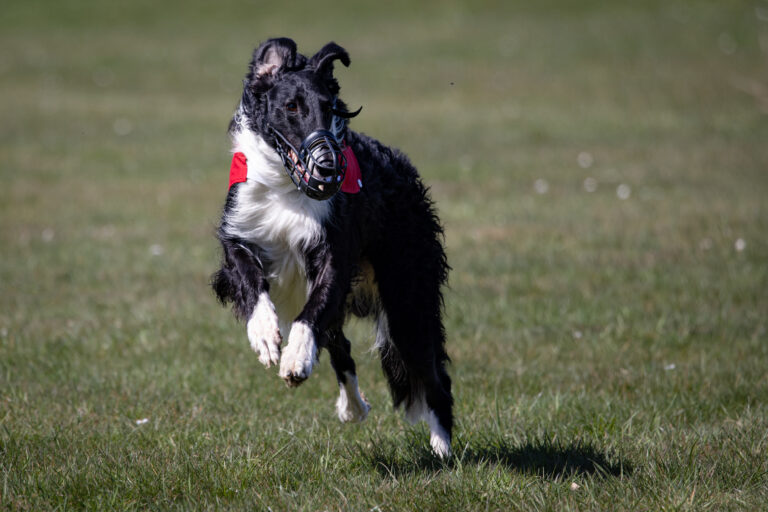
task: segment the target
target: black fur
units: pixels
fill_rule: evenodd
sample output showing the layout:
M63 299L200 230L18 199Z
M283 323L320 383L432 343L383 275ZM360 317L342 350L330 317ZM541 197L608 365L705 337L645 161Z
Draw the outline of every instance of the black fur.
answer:
M443 296L441 290L446 281L449 268L443 246L443 230L428 192L407 156L365 135L346 129L346 143L352 147L360 165L364 187L358 194L337 193L330 201L330 212L322 226L322 237L303 251L306 276L311 285L307 303L295 319L310 325L319 349L326 348L340 383L345 383L345 374L355 374L355 366L343 328L346 315L351 314L387 323L389 336L379 348L382 367L387 378L395 406L412 407L423 398L449 436L453 427L451 381L446 370L445 332L442 321ZM349 66L349 56L342 47L331 42L310 59L298 53L294 42L286 38L269 40L256 49L246 77L240 106L229 127L233 134L245 124L274 148L268 127L275 126L297 147L311 131L329 128L332 114L329 108L340 89L332 71L335 59ZM238 318L248 319L262 293L270 291L269 270L273 263L257 241L233 237L227 225L241 184L234 184L228 194L218 235L223 248L222 268L212 277L212 286L222 304L231 303ZM356 290L365 268L373 268L377 293L367 294ZM347 109L340 101L336 108Z

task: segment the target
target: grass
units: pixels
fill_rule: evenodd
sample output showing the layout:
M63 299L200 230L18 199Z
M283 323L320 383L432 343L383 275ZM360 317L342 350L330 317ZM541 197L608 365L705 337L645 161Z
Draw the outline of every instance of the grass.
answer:
M352 2L332 8L311 4L266 8L230 0L216 3L6 2L0 22L0 436L0 507L12 510L119 509L427 510L691 510L764 509L768 498L768 200L768 20L766 2L574 2L390 3L364 8ZM445 307L456 399L455 459L445 465L430 457L425 426L412 428L392 411L366 323L349 325L362 388L375 408L360 426L341 426L332 411L337 388L326 356L307 385L288 391L273 370L264 370L248 347L243 327L216 303L206 284L219 259L213 234L226 186L228 144L225 132L252 45L274 35L292 35L307 53L334 39L350 51L353 65L337 71L347 103L365 106L354 126L408 152L430 185L444 222L452 274Z

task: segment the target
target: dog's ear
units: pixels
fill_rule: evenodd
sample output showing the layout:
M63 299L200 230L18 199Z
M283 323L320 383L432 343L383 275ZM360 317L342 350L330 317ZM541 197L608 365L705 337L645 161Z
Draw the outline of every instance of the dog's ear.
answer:
M306 57L298 53L296 43L288 38L276 38L267 40L254 50L247 79L250 86L256 90L263 90L270 87L272 80L280 71L301 68L306 64Z
M333 75L333 62L339 59L346 68L350 65L350 59L346 50L334 42L330 42L318 51L309 61L309 66L315 69L317 73L327 80L327 85L333 94L338 94L339 88L338 84Z

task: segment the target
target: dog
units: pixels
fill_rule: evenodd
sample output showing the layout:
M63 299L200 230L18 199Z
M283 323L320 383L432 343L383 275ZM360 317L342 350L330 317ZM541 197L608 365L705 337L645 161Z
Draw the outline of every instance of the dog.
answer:
M340 387L336 408L341 422L364 421L371 407L359 390L355 364L343 328L348 315L374 319L376 328L375 343L396 409L402 405L408 422L427 421L431 447L439 458L450 457L453 422L451 380L447 372L442 287L446 282L449 268L443 244L444 232L427 189L405 154L348 128L348 120L361 111L350 112L338 96L340 87L333 73L335 60L350 66L348 51L331 41L310 58L298 52L294 40L276 37L263 43L253 51L241 98L229 126L233 155L229 189L217 234L223 250L221 267L212 277L212 287L223 306L231 303L235 316L245 321L249 343L265 366L279 365L279 376L292 388L309 378L322 348L327 350Z

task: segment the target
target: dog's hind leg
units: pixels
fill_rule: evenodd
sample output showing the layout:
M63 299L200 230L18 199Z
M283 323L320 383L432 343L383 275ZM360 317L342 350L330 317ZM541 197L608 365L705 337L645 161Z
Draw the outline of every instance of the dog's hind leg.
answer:
M422 420L426 421L430 430L430 443L433 450L440 458L448 458L451 454L451 440L453 420L452 413L452 398L450 390L451 386L450 379L442 364L434 366L435 373L423 381L412 383L411 395L413 400L406 407L406 419L412 423Z
M367 416L371 406L359 390L354 360L351 356L351 344L340 329L329 332L330 338L327 347L330 357L332 366L336 374L340 390L340 394L335 405L339 419L343 422L362 422Z
M420 329L414 329L411 334L407 334L408 326L415 327L417 321L414 317L406 320L390 314L380 314L376 346L380 350L382 368L387 377L395 408L402 404L405 408L405 417L411 424L422 420L426 421L430 430L430 443L435 454L442 458L448 458L451 454L451 440L453 421L452 408L451 381L445 368L445 363L448 358L442 346L442 327L437 331L441 333L433 338L425 333L415 338L411 336L418 333Z
M445 281L448 267L438 238L407 230L408 226L415 229L415 224L402 223L398 232L400 243L392 243L378 253L373 263L382 306L378 321L377 346L380 352L383 369L388 378L395 408L403 404L408 421L426 420L430 429L430 443L435 453L442 458L449 458L453 423L451 381L445 367L448 357L445 348L445 334L442 322L442 304L441 285ZM403 247L409 250L403 256ZM426 231L437 230L437 226Z

